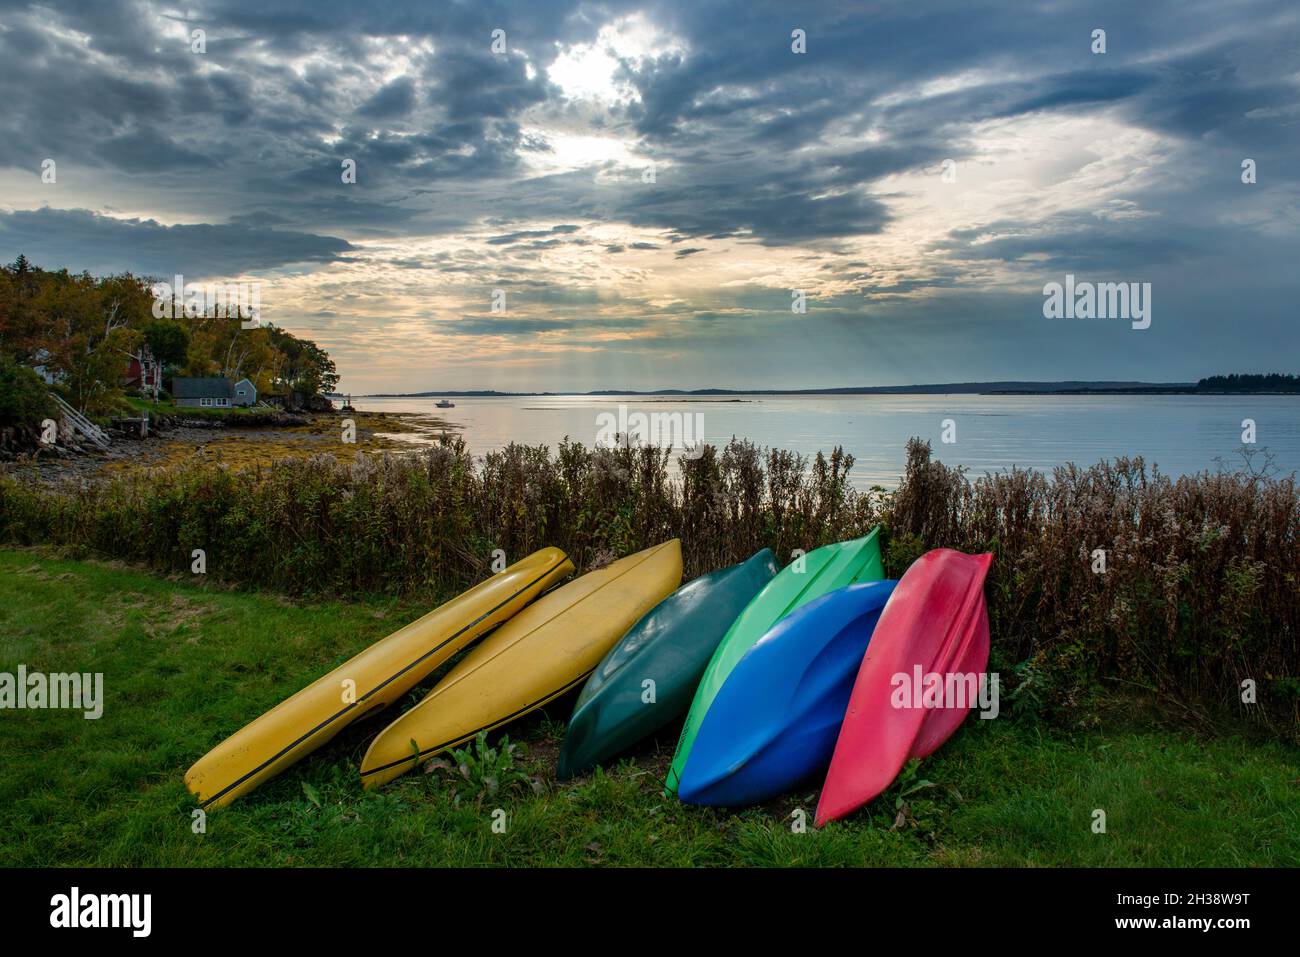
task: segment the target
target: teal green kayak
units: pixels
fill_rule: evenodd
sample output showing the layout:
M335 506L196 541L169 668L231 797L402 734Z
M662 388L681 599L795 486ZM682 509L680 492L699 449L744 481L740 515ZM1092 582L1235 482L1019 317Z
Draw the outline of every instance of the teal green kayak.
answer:
M590 677L577 700L559 758L558 778L565 781L623 752L685 713L707 664L730 625L778 571L772 551L763 549L746 561L700 577L674 592L643 616L608 653Z
M706 713L729 674L749 649L773 626L792 611L825 594L851 584L881 580L884 576L877 527L865 537L824 546L793 562L772 579L733 622L708 663L691 704L665 784L668 793L676 793L682 773Z

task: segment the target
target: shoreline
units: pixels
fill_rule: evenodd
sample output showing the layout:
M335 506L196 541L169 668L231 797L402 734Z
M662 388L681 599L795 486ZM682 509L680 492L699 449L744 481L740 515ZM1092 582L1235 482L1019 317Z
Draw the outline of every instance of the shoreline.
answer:
M749 397L862 397L921 396L936 397L959 396L971 397L990 396L1181 396L1215 398L1233 397L1290 396L1300 398L1300 392L1262 390L1256 391L1238 391L1151 387L1096 389L1091 388L946 390L922 388L893 389L761 390L746 391L714 390L601 391L593 392L483 392L398 393L351 394L354 400L374 399L423 401L446 397L491 399L504 398L564 398L609 399L628 397L657 401L688 401L743 402Z
M243 425L235 418L205 425L183 424L165 426L144 439L115 436L109 449L23 458L0 463L0 473L52 485L70 481L109 479L128 474L177 468L193 464L223 464L231 467L270 466L279 461L329 454L344 460L359 453L407 452L417 450L441 433L459 431L453 424L436 416L415 412L355 412L350 413L328 412L300 413L301 423ZM352 418L356 427L356 443L342 441L342 422ZM174 409L164 414L176 418Z

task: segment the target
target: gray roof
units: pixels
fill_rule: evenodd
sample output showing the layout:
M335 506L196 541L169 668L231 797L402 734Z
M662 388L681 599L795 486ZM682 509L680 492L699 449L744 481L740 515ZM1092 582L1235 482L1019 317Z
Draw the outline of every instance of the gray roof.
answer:
M173 382L172 395L177 398L231 398L233 394L231 381L223 377L214 377L192 378L174 377Z

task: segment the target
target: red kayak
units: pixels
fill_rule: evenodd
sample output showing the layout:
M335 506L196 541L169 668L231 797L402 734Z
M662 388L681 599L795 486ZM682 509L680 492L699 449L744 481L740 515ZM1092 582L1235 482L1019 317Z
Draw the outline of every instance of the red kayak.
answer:
M983 586L993 554L968 555L949 549L936 549L920 557L904 574L882 612L858 673L816 812L816 826L846 816L885 791L909 758L922 758L934 752L957 729L977 699L972 691L982 681L989 657L989 628Z

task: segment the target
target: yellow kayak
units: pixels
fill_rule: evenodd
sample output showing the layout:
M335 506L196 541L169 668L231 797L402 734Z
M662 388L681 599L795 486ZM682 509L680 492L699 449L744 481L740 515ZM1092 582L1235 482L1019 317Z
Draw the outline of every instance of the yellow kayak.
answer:
M413 767L419 760L471 740L479 731L490 730L522 716L582 684L616 642L648 611L679 586L682 574L680 542L675 539L617 561L558 588L519 613L455 665L420 703L379 733L362 760L361 775L366 788L377 788Z
M369 647L232 735L194 764L185 775L185 784L207 809L221 807L247 793L324 744L349 724L396 701L464 646L507 619L575 570L562 550L545 547Z

